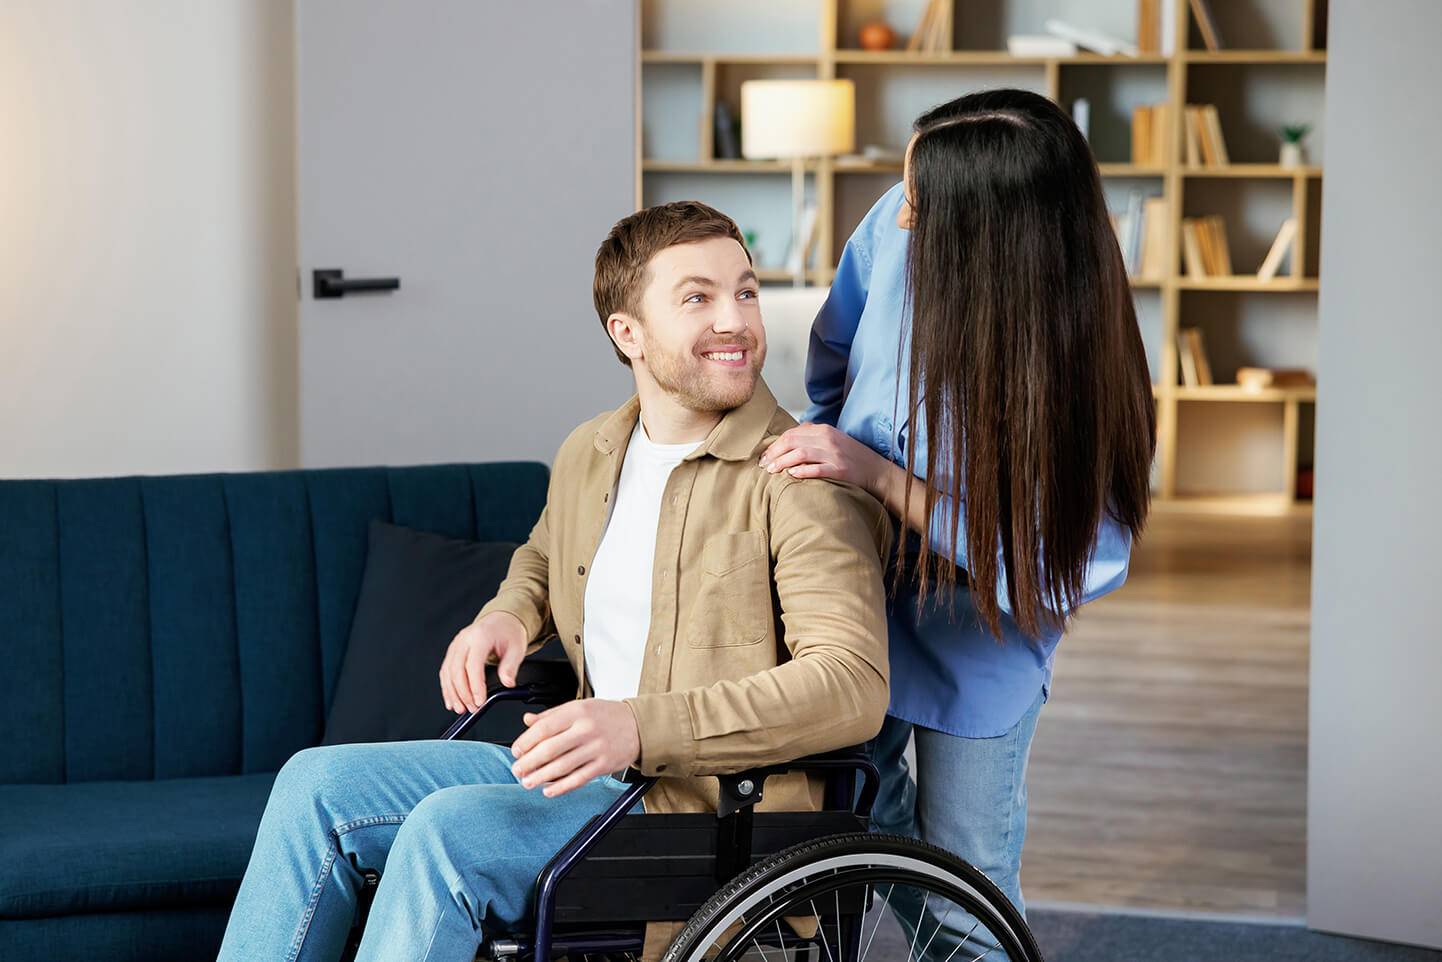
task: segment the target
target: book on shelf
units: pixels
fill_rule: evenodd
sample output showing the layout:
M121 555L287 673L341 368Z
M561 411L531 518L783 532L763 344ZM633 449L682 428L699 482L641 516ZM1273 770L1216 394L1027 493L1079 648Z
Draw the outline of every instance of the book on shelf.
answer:
M1178 329L1178 353L1184 387L1197 387L1210 386L1214 383L1209 363L1206 356L1202 332L1200 328L1193 327Z
M1199 227L1196 218L1184 218L1182 222L1182 240L1184 268L1188 277L1199 278L1207 276L1206 266L1201 243Z
M1073 121L1084 138L1090 139L1090 99L1083 97L1079 97L1073 102L1071 113Z
M1167 240L1169 211L1166 197L1148 197L1143 203L1140 261L1136 277L1150 280L1159 280L1166 274Z
M1187 105L1185 126L1188 164L1194 166L1221 166L1229 163L1229 157L1220 124L1219 114L1215 105Z
M1117 230L1119 246L1126 272L1129 277L1136 277L1140 262L1143 205L1145 197L1142 192L1135 189L1129 192L1127 209L1124 213L1116 215L1114 225Z
M1260 391L1271 388L1283 389L1290 388L1307 388L1315 385L1315 379L1308 370L1297 368L1273 368L1245 366L1238 368L1236 377L1238 385L1247 391Z
M1176 51L1177 23L1176 15L1178 11L1177 4L1172 0L1162 0L1160 14L1160 53L1167 58L1174 55Z
M1199 218L1184 218L1182 222L1182 243L1184 264L1187 276L1195 278L1231 276L1232 268L1224 221L1219 215Z
M1047 33L1073 42L1080 47L1108 56L1115 55L1134 57L1138 55L1137 46L1097 30L1077 26L1068 22L1053 18L1046 21L1044 27Z
M1214 105L1208 104L1202 106L1202 115L1206 137L1203 142L1204 154L1209 143L1212 157L1207 163L1218 166L1224 166L1230 163L1229 156L1220 124L1218 108Z
M715 105L713 115L714 137L714 156L719 159L738 159L742 157L737 134L737 129L730 106L724 101L718 101Z
M1200 130L1197 120L1198 113L1197 108L1188 105L1185 109L1184 135L1186 164L1191 167L1203 167L1202 140Z
M1279 230L1257 274L1258 281L1272 281L1276 276L1288 252L1295 240L1297 229L1297 222L1295 218L1287 218Z
M1079 49L1074 42L1058 37L1047 35L1011 35L1007 41L1007 50L1012 56L1034 58L1063 58L1075 56Z
M949 35L951 27L951 4L946 0L928 0L917 26L908 40L906 48L907 52L935 53L949 49Z
M795 275L805 270L809 264L816 237L816 230L819 214L818 205L814 202L807 202L803 209L799 232L792 240L785 263L785 270L790 274Z
M1212 276L1230 276L1233 272L1224 220L1219 216L1213 215L1199 219L1199 224L1204 262L1209 268L1208 273Z
M1140 54L1155 54L1160 51L1161 33L1161 16L1162 0L1138 0L1137 33L1137 49Z
M1170 115L1170 105L1166 103L1139 105L1133 109L1132 122L1132 163L1137 165L1162 166L1167 162L1167 139L1171 132Z
M1196 21L1206 49L1213 52L1222 50L1222 42L1209 6L1207 0L1189 0L1189 5L1193 16Z

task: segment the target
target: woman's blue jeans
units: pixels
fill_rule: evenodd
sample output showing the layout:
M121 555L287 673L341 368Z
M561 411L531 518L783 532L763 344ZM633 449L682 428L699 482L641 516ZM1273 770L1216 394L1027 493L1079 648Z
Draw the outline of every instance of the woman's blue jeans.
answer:
M589 818L606 807L625 789L621 782L603 777L556 799L522 787L511 774L512 756L504 746L464 741L421 741L314 748L297 753L277 775L221 949L221 962L338 960L355 917L364 869L382 873L356 962L404 959L431 962L470 962L482 938L503 933L528 913L538 872Z
M1040 690L1031 707L1008 732L993 738L964 738L889 717L868 749L881 772L880 791L872 813L873 830L915 837L950 851L986 874L1022 913L1025 909L1018 878L1026 826L1026 769L1030 746L1043 700ZM938 919L928 911L921 936L923 942L936 934L928 955L945 960L972 922L969 917ZM897 914L907 928L922 910L920 906L901 906ZM917 770L914 777L904 756L906 744L914 733Z

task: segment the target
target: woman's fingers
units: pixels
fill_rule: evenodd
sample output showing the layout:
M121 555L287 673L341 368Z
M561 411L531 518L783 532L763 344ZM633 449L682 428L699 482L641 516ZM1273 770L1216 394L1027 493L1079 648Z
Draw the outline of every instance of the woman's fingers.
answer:
M766 467L774 460L796 447L826 437L826 432L836 430L827 426L807 422L783 432L763 453L760 461L761 467Z

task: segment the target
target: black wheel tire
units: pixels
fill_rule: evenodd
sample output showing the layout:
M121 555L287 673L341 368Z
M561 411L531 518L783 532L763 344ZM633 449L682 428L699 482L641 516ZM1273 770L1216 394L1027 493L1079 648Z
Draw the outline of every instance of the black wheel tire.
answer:
M1042 955L1018 910L984 874L945 850L912 838L874 833L856 833L831 836L793 846L749 868L714 895L695 913L665 952L662 962L698 962L715 948L719 935L743 915L748 919L762 906L767 919L810 912L787 912L788 898L835 878L851 886L873 878L911 885L944 895L988 926L1012 962L1042 962ZM723 961L731 956L724 953L714 957Z

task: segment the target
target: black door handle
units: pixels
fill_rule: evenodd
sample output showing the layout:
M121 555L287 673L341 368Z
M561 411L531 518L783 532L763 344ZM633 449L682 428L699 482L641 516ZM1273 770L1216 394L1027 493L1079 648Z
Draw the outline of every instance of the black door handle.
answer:
M400 278L365 278L345 279L343 269L318 269L313 271L313 296L317 299L329 299L342 297L348 293L393 291L400 288Z

